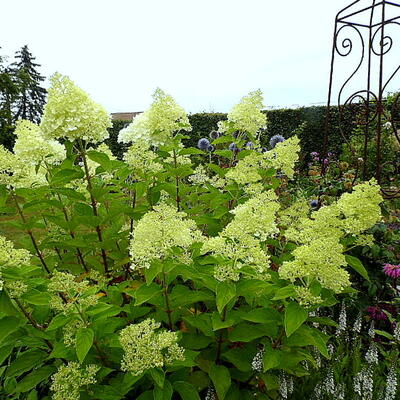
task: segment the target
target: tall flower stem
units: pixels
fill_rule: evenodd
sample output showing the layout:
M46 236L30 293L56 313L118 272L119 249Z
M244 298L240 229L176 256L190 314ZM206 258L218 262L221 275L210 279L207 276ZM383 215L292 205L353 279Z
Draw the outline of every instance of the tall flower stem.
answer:
M84 164L84 168L89 190L91 202L92 207L94 216L98 217L97 205L96 201L92 193L92 188L93 190L91 179L87 162L86 153L85 149L82 143L83 142L79 142L79 150ZM101 251L103 262L105 273L109 277L109 269L108 265L106 251L102 246ZM95 229L97 233L98 239L101 245L103 243L102 232L101 228L98 224Z
M30 237L35 250L37 255L38 256L43 267L46 273L50 274L50 271L47 265L39 248L35 238L31 229L27 229L26 232ZM26 224L26 219L18 202L18 200L13 190L12 192L12 196L19 214L24 224Z

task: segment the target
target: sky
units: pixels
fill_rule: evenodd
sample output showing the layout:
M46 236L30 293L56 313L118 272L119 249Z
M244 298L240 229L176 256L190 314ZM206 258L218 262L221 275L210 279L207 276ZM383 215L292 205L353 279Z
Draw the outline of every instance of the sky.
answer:
M74 0L0 0L0 7L3 17L0 26L0 54L11 56L26 43L40 65L40 72L47 77L57 71L68 76L110 112L142 111L150 105L152 92L158 87L170 94L189 112L226 112L250 91L260 88L264 94L264 102L267 107L289 107L326 102L327 96L334 19L337 11L349 4L351 0L280 0Z

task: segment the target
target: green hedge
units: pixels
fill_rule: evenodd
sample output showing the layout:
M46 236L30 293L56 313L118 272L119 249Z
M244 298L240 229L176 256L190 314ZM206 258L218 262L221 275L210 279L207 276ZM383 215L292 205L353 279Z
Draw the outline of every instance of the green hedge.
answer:
M323 149L323 141L325 129L326 106L315 106L313 107L304 107L296 109L282 109L266 111L268 122L268 126L261 136L261 142L263 146L268 147L269 139L274 135L279 134L289 138L301 124L305 123L304 129L299 134L303 150L302 159L307 161L309 153L314 151L321 152ZM186 140L185 145L196 147L198 140L203 137L208 137L210 132L217 129L217 125L218 121L226 119L227 113L198 113L189 115L189 120L193 129L189 134L191 139ZM342 146L344 140L338 126L338 107L332 107L330 120L329 143L328 150L336 154L340 154ZM127 147L118 143L117 140L118 134L121 129L129 124L129 122L117 120L113 122L113 127L109 129L110 135L108 143L112 151L117 157L121 157ZM349 137L355 126L352 121L351 110L347 109L345 119L342 124L344 134Z

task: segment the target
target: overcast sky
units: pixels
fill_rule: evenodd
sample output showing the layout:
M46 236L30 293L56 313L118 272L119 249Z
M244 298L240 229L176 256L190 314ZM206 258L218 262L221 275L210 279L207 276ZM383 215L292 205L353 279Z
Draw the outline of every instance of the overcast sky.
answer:
M48 76L57 71L68 76L110 112L141 111L149 105L154 88L159 87L173 96L188 112L213 111L226 111L248 92L260 88L264 91L266 106L308 105L326 101L333 27L336 12L348 4L351 0L281 0L34 0L0 0L1 17L0 30L0 54L12 56L16 49L27 44L41 66L41 73Z

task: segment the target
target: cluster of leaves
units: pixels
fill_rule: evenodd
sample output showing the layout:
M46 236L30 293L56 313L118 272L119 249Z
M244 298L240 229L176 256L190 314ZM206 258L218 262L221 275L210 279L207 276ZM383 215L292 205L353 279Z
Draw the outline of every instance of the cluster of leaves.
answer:
M12 399L115 400L131 398L142 400L198 399L203 398L224 400L285 398L282 388L282 375L300 380L318 368L318 357L329 359L328 343L331 337L321 327L336 324L331 318L312 315L313 311L333 307L337 302L335 291L323 286L312 274L291 280L282 279L279 270L284 263L293 261L299 245L285 236L287 229L298 222L298 215L285 214L295 200L287 190L289 180L278 168L279 158L285 156L285 143L279 143L268 160L257 148L240 151L217 150L212 159L202 150L181 145L185 136L177 132L157 148L141 150L126 161L116 160L107 148L86 143L78 136L80 127L89 125L82 110L95 108L82 95L78 109L83 116L67 115L65 136L77 135L76 141L65 140L66 156L60 164L50 165L44 160L36 169L45 175L46 182L32 187L1 186L0 195L1 212L6 217L3 226L25 234L16 242L23 250L14 249L7 241L1 250L0 333L0 396ZM237 135L234 118L225 127L225 135L213 141L214 146L235 142L238 148L245 148L247 132ZM365 279L369 276L359 259L346 253L346 263ZM342 244L344 253L358 247L354 237L345 236ZM254 171L248 185L237 183L247 175L235 175L236 168ZM192 159L202 159L206 172L192 169ZM307 286L309 299L301 302L297 288ZM162 121L170 114L158 109L150 118ZM236 268L233 277L215 273L220 268ZM268 195L266 204L253 203L255 193ZM258 270L252 267L260 253L265 261ZM55 105L65 115L67 109L57 95ZM275 214L275 207L267 208L270 203L282 208L281 218ZM239 227L231 222L240 217L246 218ZM139 162L146 154L152 156L140 167ZM310 222L310 208L301 217ZM4 173L12 182L12 172L3 168ZM254 217L264 205L266 214ZM265 232L260 220L272 226ZM220 244L224 242L220 253L212 245ZM290 164L296 151L287 154ZM340 294L353 293L348 286ZM315 230L312 234L317 240L321 232ZM203 250L208 242L213 251ZM252 204L253 209L245 210L246 204Z

